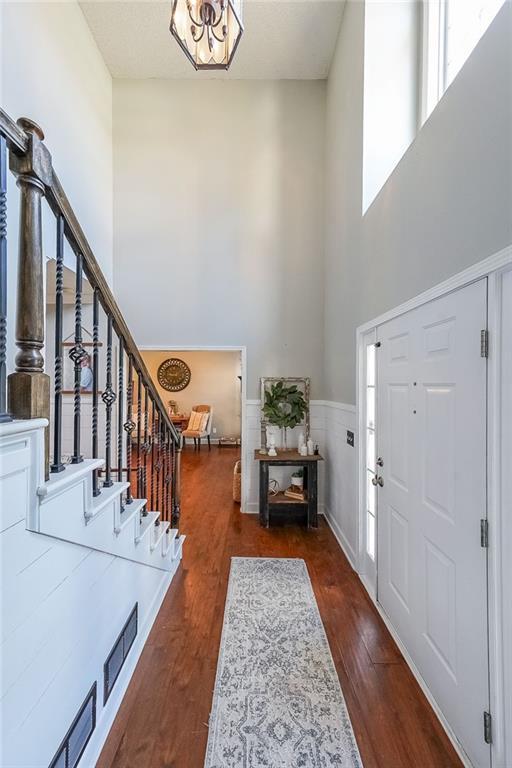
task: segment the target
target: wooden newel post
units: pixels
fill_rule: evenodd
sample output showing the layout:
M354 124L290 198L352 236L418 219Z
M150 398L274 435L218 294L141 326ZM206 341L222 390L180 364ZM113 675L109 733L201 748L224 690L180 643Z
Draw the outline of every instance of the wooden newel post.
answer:
M41 200L45 190L45 184L50 184L52 176L51 156L43 142L44 136L42 130L30 120L22 118L16 122L27 133L29 144L27 152L23 155L10 154L10 168L17 178L20 196L19 254L16 323L16 345L18 349L15 359L15 372L8 377L8 396L10 413L15 419L49 418L50 404L50 378L44 371L44 359L42 353L44 342L44 322L45 318L42 237L42 223ZM49 442L47 429L47 467L49 464Z

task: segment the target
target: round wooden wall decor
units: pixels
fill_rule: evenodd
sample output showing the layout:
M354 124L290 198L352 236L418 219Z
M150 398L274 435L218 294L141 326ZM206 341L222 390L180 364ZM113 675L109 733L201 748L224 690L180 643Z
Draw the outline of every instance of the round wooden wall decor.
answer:
M162 387L168 391L181 391L190 383L191 377L191 372L189 367L183 360L176 358L169 358L162 363L158 369L157 376L158 382Z

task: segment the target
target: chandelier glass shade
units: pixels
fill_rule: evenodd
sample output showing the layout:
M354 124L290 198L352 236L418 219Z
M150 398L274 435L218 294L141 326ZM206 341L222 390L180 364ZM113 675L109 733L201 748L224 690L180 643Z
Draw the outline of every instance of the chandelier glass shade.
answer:
M241 0L173 0L170 30L189 60L197 70L220 69L228 70L243 32L241 12Z

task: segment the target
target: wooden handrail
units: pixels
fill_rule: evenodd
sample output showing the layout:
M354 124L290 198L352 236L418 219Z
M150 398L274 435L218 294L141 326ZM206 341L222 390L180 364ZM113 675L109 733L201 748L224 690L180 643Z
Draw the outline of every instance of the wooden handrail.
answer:
M123 338L126 351L133 359L135 371L139 372L176 445L180 447L181 439L150 376L145 364L117 303L67 197L51 162L51 157L48 152L50 174L41 180L45 190L45 197L55 216L63 218L66 237L75 255L82 257L84 270L93 288L98 288L101 303L105 311L112 316L116 333ZM30 150L30 137L20 125L13 121L0 107L0 134L6 138L9 148L16 154L23 155Z
M0 132L6 139L11 150L22 154L27 152L29 144L28 138L26 134L20 126L10 118L4 110L0 108Z

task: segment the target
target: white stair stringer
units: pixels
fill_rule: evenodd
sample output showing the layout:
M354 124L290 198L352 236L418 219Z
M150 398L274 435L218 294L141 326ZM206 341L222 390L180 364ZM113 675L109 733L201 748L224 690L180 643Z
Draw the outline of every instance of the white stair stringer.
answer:
M177 557L175 545L169 546L166 541L169 537L167 533L168 523L154 524L159 518L159 512L150 512L146 515L141 514L146 504L146 499L133 499L130 504L124 503L122 508L122 496L129 485L125 482L115 482L109 487L104 487L96 498L92 494L92 471L102 467L103 460L85 460L78 465L67 465L64 471L53 476L37 489L39 502L30 522L30 529L36 532L157 568L164 571L175 570Z

